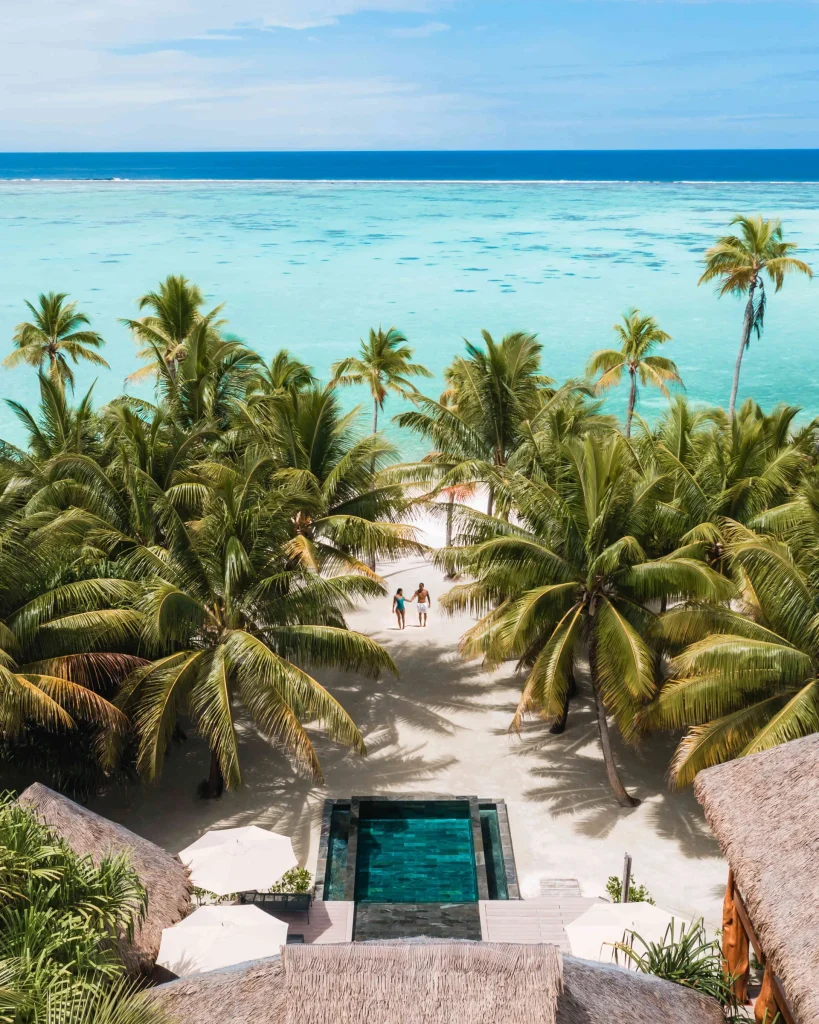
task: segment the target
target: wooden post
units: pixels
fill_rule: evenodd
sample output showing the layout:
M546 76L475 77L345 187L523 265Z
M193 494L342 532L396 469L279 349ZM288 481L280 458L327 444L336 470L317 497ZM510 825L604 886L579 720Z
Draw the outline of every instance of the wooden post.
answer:
M735 904L735 885L733 871L729 870L728 882L723 904L723 925L722 950L726 971L734 978L733 991L739 1004L744 1004L747 998L747 993L749 970L749 939Z
M766 965L760 992L754 1003L754 1017L757 1024L772 1024L779 1011L775 993L777 988L770 965Z
M621 903L629 903L629 898L631 879L632 859L629 853L625 853L621 893Z

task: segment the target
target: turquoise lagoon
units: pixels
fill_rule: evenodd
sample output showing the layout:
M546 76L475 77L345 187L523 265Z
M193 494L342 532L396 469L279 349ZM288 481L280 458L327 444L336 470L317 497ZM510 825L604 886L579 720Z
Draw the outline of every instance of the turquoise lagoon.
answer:
M231 330L267 356L284 345L325 374L330 362L352 352L370 325L398 325L437 377L467 339L478 339L482 327L497 335L517 329L537 332L544 345L544 370L559 379L580 374L591 350L611 343L611 323L630 305L655 314L675 339L666 352L677 361L691 397L708 402L727 402L741 319L741 301L729 298L718 301L710 287L697 287L702 252L737 211L780 215L803 257L819 268L819 184L315 182L0 182L0 348L7 349L15 323L25 316L23 301L46 289L70 292L106 339L110 372L80 371L77 390L97 379L95 394L101 402L122 391L124 378L137 367L134 344L116 318L138 315L134 299L169 273L182 273L199 283L212 303L224 302ZM766 406L785 400L819 415L818 283L792 279L781 294L770 296L764 337L752 340L743 371L742 392ZM0 395L31 403L36 400L36 382L30 369L0 372ZM7 408L0 409L0 436L19 440L20 432ZM661 397L649 391L640 397L640 411L652 418L664 405ZM615 411L626 398L622 393L611 398Z

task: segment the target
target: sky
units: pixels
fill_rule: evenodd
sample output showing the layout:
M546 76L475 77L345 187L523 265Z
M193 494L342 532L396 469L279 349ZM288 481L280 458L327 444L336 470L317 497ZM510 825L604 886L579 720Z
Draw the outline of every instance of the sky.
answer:
M810 148L819 146L819 0L657 0L109 0L0 0L0 150L9 151L380 149Z

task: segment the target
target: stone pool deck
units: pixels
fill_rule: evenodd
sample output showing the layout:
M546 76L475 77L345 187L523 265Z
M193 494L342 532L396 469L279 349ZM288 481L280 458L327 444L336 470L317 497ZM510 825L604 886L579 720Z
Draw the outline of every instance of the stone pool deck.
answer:
M316 744L326 780L320 786L294 771L285 757L246 720L239 721L244 788L217 801L200 801L195 784L207 773L207 752L194 735L170 752L162 779L155 787L110 794L93 807L172 851L182 849L208 828L255 824L291 835L299 859L315 870L325 799L362 795L486 793L505 799L521 894L527 900L539 899L543 879L577 877L584 898L604 896L607 876L621 873L624 852L632 854L634 877L647 886L658 903L687 917L703 916L711 925L719 925L726 867L691 792L672 793L664 780L674 743L668 736L650 736L639 751L615 747L625 784L643 802L637 809L620 810L609 794L598 745L593 708L582 679L563 736L552 736L542 722L529 722L520 738L507 734L521 682L509 665L490 673L458 657L457 641L472 620L466 615L448 619L438 614L438 599L448 585L430 565L416 562L381 568L392 591L401 585L410 595L423 580L434 598L427 629L418 628L413 606L408 604L406 631L396 630L388 597L350 615L350 625L386 643L398 665L401 677L376 681L322 672L319 679L342 702L365 734L369 756L355 756L316 736Z

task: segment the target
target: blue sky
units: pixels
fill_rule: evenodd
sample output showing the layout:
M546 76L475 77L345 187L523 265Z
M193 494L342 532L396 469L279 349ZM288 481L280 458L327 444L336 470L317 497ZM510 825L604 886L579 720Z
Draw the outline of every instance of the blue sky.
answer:
M316 0L1 0L0 17L0 148L7 150L72 150L265 149L812 147L819 145L819 3L784 0L698 0Z

